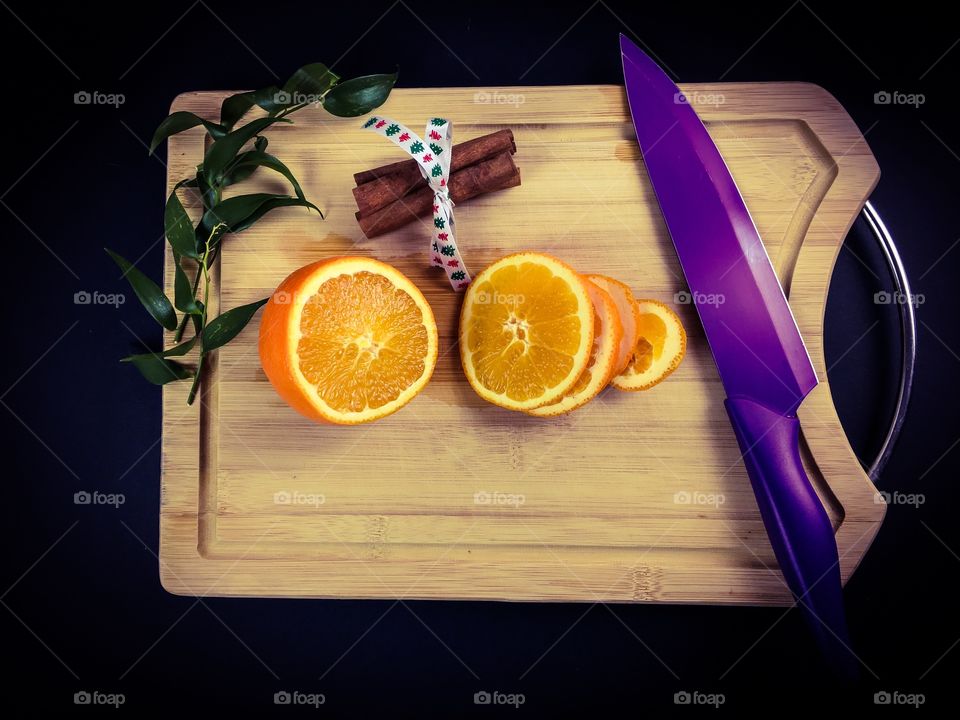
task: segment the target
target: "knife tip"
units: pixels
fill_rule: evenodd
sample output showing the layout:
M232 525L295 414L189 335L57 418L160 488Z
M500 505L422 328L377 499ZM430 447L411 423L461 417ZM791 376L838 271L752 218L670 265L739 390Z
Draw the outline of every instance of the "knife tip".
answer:
M637 50L636 46L625 33L619 32L619 45L622 56L627 56L636 51Z

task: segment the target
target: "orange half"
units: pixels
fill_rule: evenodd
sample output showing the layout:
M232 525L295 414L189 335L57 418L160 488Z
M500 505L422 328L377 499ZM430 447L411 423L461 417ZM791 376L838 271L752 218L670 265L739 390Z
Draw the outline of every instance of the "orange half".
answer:
M465 293L460 317L459 340L462 366L469 382L478 395L489 402L511 410L525 411L557 401L572 388L588 364L593 344L594 326L593 306L585 283L571 267L551 256L530 251L502 257L476 276Z
M379 419L400 409L422 390L433 373L438 354L438 334L433 312L419 289L393 266L367 257L340 257L313 263L294 272L281 283L266 306L260 324L259 351L262 367L277 392L292 407L314 421L341 424L356 424Z

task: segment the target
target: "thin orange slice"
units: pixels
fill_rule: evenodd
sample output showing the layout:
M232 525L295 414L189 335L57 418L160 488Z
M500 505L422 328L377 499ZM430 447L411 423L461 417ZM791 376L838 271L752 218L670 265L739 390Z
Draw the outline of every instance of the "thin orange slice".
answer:
M623 283L607 276L596 274L588 274L584 277L609 293L618 310L622 328L622 337L615 367L614 375L620 374L627 368L638 338L637 327L639 321L637 308L634 296L629 287Z
M476 276L465 293L460 317L459 340L462 365L468 381L481 398L507 409L525 411L559 400L577 381L590 359L594 331L593 306L585 283L572 268L552 256L531 252L521 252L499 259Z
M663 303L655 300L642 299L636 302L639 317L638 328L638 339L626 370L612 379L610 384L621 390L633 391L649 389L663 380L677 368L685 355L686 345L686 334L680 319L672 309Z
M280 284L264 311L260 326L259 349L262 367L276 390L290 406L314 421L341 424L355 424L376 420L397 411L423 389L433 373L438 354L438 334L433 312L419 289L393 266L366 257L340 257L313 263L294 272Z
M590 281L584 280L593 305L594 315L594 338L588 365L571 389L558 401L527 411L532 415L544 417L565 414L585 405L605 388L616 371L616 366L622 334L622 327L616 306L609 293Z

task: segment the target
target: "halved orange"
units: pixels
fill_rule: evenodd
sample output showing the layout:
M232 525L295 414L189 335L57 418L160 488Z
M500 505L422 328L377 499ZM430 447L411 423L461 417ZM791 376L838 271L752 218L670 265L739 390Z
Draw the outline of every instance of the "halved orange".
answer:
M608 276L596 274L588 274L584 277L609 293L617 308L622 326L622 336L614 373L616 375L626 370L637 341L637 326L639 321L637 308L634 296L629 287L625 284Z
M438 334L433 312L419 289L393 266L367 257L338 257L306 265L285 278L266 305L260 325L259 350L262 368L278 393L291 407L315 421L342 424L355 424L375 420L395 412L412 399L429 382L438 358Z
M594 309L594 338L589 361L587 366L571 389L558 401L527 411L534 416L554 416L570 412L586 404L605 388L617 369L616 364L623 331L618 312L615 304L609 293L590 281L584 280Z
M672 309L663 303L655 300L643 299L636 302L638 313L638 338L628 366L624 372L612 378L611 384L621 390L635 391L649 389L663 380L677 368L685 355L686 345L686 334L680 319Z
M574 385L589 362L594 334L593 306L585 283L571 267L551 256L530 251L507 256L493 263L476 276L465 293L460 317L459 340L462 365L468 381L481 398L507 409L525 411L559 400Z

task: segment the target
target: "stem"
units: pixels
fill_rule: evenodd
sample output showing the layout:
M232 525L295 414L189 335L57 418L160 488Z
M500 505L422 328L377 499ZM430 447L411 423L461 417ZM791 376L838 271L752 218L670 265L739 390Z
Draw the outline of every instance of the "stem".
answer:
M309 103L301 103L296 105L289 107L278 113L277 118L282 118L306 106Z
M201 328L206 329L211 279L209 271L209 261L211 253L211 242L220 228L226 227L226 223L218 223L211 231L205 243L205 249L201 261L201 267L194 286L198 285L201 275L204 280L203 306L201 316ZM201 350L196 370L187 401L187 405L192 405L197 394L206 353L202 350L202 337L201 339Z
M203 366L204 355L201 351L196 369L194 377L188 397L187 402L188 405L192 405L198 391L201 374Z
M174 338L174 343L179 343L182 339L187 324L192 316L191 314L185 314L181 320L176 330ZM194 280L192 292L194 297L196 296L201 278L203 274L203 269L198 269L198 272ZM212 206L219 202L221 198L222 190L219 186L211 186L214 196ZM205 201L206 197L202 187L198 185L200 192L202 206L207 209ZM210 236L207 240L207 248L209 249ZM211 232L211 236L216 231L218 226ZM206 305L206 300L203 304Z
M179 343L182 339L183 334L185 330L186 325L192 316L191 314L185 313L182 318L174 336L174 344ZM198 268L197 274L193 284L192 294L195 298L199 287L199 283L202 276L202 269Z
M302 103L289 107L278 113L277 117L282 118L294 112L307 106L307 105L318 104L322 105L326 95L334 88L332 86L322 93L317 103Z

